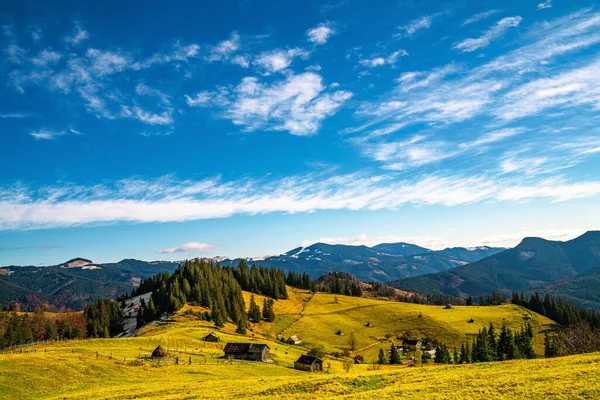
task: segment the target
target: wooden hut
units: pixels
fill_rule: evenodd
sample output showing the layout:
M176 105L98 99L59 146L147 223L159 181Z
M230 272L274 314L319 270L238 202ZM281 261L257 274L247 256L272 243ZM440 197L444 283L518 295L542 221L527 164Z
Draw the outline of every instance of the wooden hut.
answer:
M319 359L319 358L306 355L302 355L294 364L295 369L307 371L312 372L323 371L323 360Z
M210 342L219 342L220 340L220 338L213 332L210 333L202 339L203 341Z
M152 358L165 358L169 356L169 355L165 348L161 345L159 345L152 353Z
M302 343L300 337L296 335L292 335L294 336L290 336L287 340L287 343L290 344L294 345L298 345Z
M344 331L339 330L335 332L335 334L340 336L345 334L342 332Z
M265 344L243 343L227 343L224 349L225 357L229 359L236 359L267 362L270 357L270 350L269 346Z

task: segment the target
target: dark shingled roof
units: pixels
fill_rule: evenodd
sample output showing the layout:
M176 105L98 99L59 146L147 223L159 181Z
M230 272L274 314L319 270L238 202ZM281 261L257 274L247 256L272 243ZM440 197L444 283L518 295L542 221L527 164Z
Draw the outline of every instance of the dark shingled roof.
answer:
M408 345L417 345L420 341L417 339L405 339L403 342L403 344Z
M262 352L264 348L269 348L269 346L265 344L243 343L227 343L224 349L225 354L226 353L241 354Z
M308 365L311 365L317 361L323 362L322 361L322 360L316 357L314 357L306 355L302 355L296 362L296 363Z

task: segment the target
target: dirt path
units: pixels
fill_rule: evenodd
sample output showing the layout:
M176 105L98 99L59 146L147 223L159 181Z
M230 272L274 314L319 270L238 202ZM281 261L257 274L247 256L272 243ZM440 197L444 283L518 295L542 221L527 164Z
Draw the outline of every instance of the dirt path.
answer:
M316 293L313 293L309 299L304 305L300 313L300 318L294 322L280 333L278 336L283 336L285 332L292 328L297 324L303 320L305 310L311 302L316 295Z

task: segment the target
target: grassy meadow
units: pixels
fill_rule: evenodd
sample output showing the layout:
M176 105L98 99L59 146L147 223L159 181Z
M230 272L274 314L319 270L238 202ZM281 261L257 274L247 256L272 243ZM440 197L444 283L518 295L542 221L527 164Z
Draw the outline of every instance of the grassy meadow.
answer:
M313 297L307 292L289 288L290 299L276 301L277 320L273 323L254 324L245 337L235 334L235 325L228 324L218 332L222 343L217 344L201 342L201 338L214 329L209 322L199 320L193 313L202 309L187 306L168 322L148 324L135 337L116 339L97 339L56 343L36 347L36 353L16 354L0 354L0 399L170 399L271 398L294 399L335 398L460 398L464 399L495 398L600 398L600 353L554 359L518 360L506 362L467 365L373 366L368 364L354 365L346 372L341 359L326 357L323 373L305 373L291 368L295 359L313 346L322 345L327 353L340 352L349 347L349 335L354 332L358 348L351 355L363 354L367 362L373 362L380 347L387 349L400 336L430 337L446 343L451 347L458 346L481 327L493 322L498 329L503 324L518 330L527 319L533 324L538 348L543 348L543 332L553 321L513 305L489 307L457 307L447 310L439 306L427 306L319 293ZM254 341L270 345L273 363L234 362L225 364L221 358L223 344L229 341ZM181 358L177 366L135 361L141 353L150 353L159 343ZM292 346L279 342L276 337L287 328L284 337L298 333L304 345ZM334 333L340 329L346 334L339 336ZM262 305L262 297L256 296L258 304ZM364 326L367 321L374 325L369 328Z

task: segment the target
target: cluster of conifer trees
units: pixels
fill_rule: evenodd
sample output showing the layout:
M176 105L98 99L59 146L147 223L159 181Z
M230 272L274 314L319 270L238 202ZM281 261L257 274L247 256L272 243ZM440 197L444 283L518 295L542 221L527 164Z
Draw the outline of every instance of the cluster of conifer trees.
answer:
M241 260L235 270L233 270L233 275L243 290L254 293L270 297L276 300L280 299L284 299L288 297L286 286L286 276L284 271L280 269L269 268L253 265L249 268L245 261Z
M316 285L314 281L310 278L308 274L304 273L300 274L290 270L286 278L286 284L290 286L312 291L312 292L316 292Z
M95 338L107 338L117 335L123 331L123 312L119 303L113 300L107 299L98 299L91 303L87 304L84 310L83 314L87 328L87 336Z
M363 293L360 281L355 278L354 276L346 272L330 272L315 281L316 291L352 296L361 297Z
M48 317L42 309L38 309L32 313L0 312L0 348L3 348L37 341L82 338L86 336L86 327L85 322L81 314L72 312L68 313L61 313L54 318Z
M555 298L548 293L546 293L543 299L538 292L534 292L529 299L526 299L523 293L514 291L512 295L512 303L522 306L545 316L555 321L562 326L566 327L583 323L589 324L592 329L600 328L600 313L591 309L586 310L570 304L562 298Z
M263 306L262 313L259 305L257 304L255 299L254 294L252 294L250 300L248 311L248 317L251 322L260 322L262 319L268 322L272 322L275 320L274 305L274 300L270 298L265 298L263 302Z

